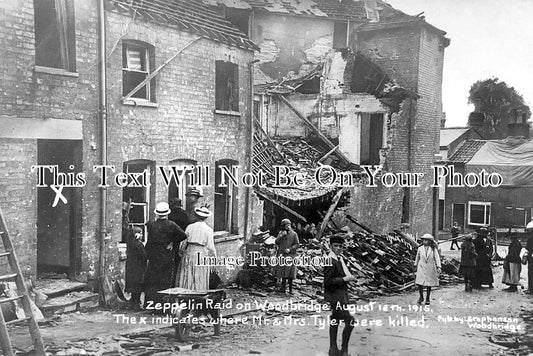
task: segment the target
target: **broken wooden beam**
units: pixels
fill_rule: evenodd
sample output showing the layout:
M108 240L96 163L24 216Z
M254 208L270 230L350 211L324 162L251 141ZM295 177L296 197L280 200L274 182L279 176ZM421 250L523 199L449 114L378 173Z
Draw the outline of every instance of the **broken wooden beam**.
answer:
M360 227L365 231L371 234L374 234L373 230L372 230L363 224L359 222L354 218L350 215L347 214L346 217L348 220Z
M279 151L275 144L269 136L267 132L263 129L260 123L254 115L254 122L257 128L258 128L262 135L272 147L276 152L279 156L280 158L284 160L282 153Z
M324 232L327 225L337 206L343 194L347 192L349 188L345 187L344 187L338 191L333 199L332 203L329 208L321 224L318 232L315 238L319 240Z
M301 215L291 209L282 203L268 196L259 190L257 188L255 191L257 195L258 195L266 200L288 212L299 219L300 220L306 223L307 223L307 219Z

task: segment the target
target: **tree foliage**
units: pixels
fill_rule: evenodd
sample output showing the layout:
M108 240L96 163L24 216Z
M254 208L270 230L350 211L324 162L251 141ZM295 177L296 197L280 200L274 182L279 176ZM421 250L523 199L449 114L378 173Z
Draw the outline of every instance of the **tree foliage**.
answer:
M487 139L492 139L505 138L507 135L507 124L514 119L515 113L525 113L526 119L529 119L531 112L530 108L524 104L524 99L513 87L509 87L504 81L501 81L497 78L491 78L482 81L478 81L471 86L469 93L468 102L474 104L477 111L485 114L485 121L483 125L483 131L482 135Z

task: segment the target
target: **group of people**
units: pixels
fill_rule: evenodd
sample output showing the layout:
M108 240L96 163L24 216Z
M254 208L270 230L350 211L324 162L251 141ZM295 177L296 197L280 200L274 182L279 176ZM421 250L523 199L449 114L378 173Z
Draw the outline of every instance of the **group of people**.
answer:
M209 290L210 266L197 266L197 253L206 256L216 256L212 228L206 224L206 220L211 214L207 206L198 206L198 200L202 195L198 189L191 189L187 192L188 204L191 209L189 213L183 209L179 198L171 198L170 203L162 202L158 203L154 211L156 219L147 223L147 240L143 235L142 229L138 226L132 227L127 235L126 285L125 290L131 293L130 303L133 309L142 309L140 297L144 291L144 303L153 302L162 302L162 295L157 292L170 288L179 287L194 290Z
M493 243L488 234L489 230L485 227L481 227L477 233L475 232L465 236L465 240L460 246L461 254L460 275L464 276L465 291L470 292L474 289L481 289L482 285L488 285L489 288L493 288L494 281L491 262L494 249Z
M461 260L460 273L464 278L466 292L470 292L474 289L481 289L482 285L487 285L492 289L494 281L491 264L491 259L494 251L494 247L492 241L488 235L488 229L482 226L477 233L473 233L465 236L465 240L461 245ZM528 269L528 286L530 295L533 291L533 220L527 230L530 235L527 241L526 248L526 252L522 258L520 256L523 247L516 234L510 235L510 243L508 247L508 252L503 265L504 271L502 279L502 283L510 286L503 291L510 292L517 292L522 268L522 264L529 264Z

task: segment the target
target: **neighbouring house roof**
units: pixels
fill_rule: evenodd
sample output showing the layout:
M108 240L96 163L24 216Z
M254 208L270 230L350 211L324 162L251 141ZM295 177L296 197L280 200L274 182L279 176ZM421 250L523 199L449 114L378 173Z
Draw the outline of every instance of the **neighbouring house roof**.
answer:
M228 21L212 10L205 4L198 0L107 0L106 5L107 10L119 13L134 18L141 18L146 21L165 26L174 27L186 32L193 33L208 39L249 50L260 50L248 37Z
M479 150L488 141L476 140L467 140L458 148L455 151L452 155L448 157L448 162L452 164L464 164L468 162Z
M441 128L440 131L440 147L442 148L446 148L452 143L459 138L471 128L465 127L458 127L456 128Z

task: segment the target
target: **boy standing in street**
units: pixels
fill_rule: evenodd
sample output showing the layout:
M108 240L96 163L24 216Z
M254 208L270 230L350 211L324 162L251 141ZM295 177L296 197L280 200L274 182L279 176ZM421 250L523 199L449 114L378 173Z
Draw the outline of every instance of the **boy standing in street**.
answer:
M348 290L348 283L356 279L349 271L341 256L344 240L342 237L333 235L330 239L331 250L330 255L332 262L332 266L325 266L324 273L324 282L325 300L329 303L332 310L331 323L329 330L330 342L329 356L348 356L348 347L349 341L353 327L353 319L346 307L349 301ZM345 326L342 335L342 343L341 350L338 349L337 342L337 338L338 328L341 320L344 320Z

